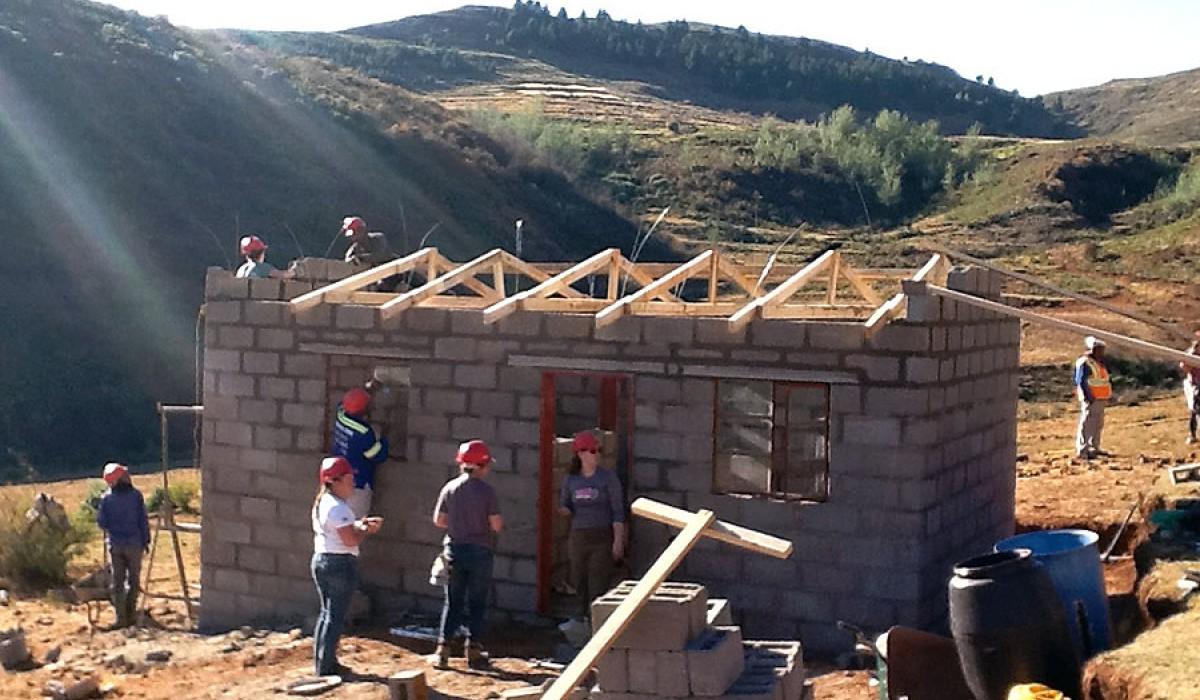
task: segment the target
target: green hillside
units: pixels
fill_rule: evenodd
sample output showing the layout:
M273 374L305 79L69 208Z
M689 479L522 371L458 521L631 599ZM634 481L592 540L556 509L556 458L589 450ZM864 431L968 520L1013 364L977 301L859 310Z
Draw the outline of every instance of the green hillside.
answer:
M512 220L525 218L525 256L564 259L630 240L636 228L610 208L594 203L553 170L526 164L503 147L411 93L311 59L282 60L105 6L73 0L12 0L0 5L0 189L0 305L5 326L0 371L0 466L51 473L110 460L154 457L154 401L189 402L193 396L193 336L205 266L233 262L238 233L257 232L273 244L271 258L279 265L300 253L324 254L344 214L359 213L401 247L412 247L423 232L440 223L432 243L459 258L511 241Z

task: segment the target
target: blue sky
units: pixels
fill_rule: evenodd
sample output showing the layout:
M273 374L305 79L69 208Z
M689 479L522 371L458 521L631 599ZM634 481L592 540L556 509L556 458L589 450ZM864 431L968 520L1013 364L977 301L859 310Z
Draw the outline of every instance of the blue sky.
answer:
M993 76L1000 88L1017 89L1025 96L1102 83L1111 79L1145 77L1200 67L1200 55L1194 35L1200 26L1200 3L1193 0L1026 0L987 3L940 0L897 2L893 0L825 0L821 2L765 0L714 1L704 0L612 0L608 2L550 2L552 11L564 6L574 18L583 9L592 17L602 7L615 19L650 22L681 19L732 26L745 25L750 31L811 37L896 58L922 59L944 64L970 79L977 75ZM109 3L148 15L165 15L175 24L199 28L227 27L290 30L335 30L453 8L468 3L437 0L290 0L118 0ZM472 0L469 4L511 6L511 2Z

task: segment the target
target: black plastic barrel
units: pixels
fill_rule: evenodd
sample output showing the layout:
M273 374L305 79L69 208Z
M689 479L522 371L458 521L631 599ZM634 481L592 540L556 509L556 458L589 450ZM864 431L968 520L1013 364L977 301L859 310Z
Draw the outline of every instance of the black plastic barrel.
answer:
M1075 698L1081 697L1079 686L1080 663L1074 649L1064 609L1048 575L1041 565L1031 557L1029 550L1018 549L980 556L958 563L949 584L949 600L951 628L965 680L976 700L1005 700L1012 685L1023 683L1042 683Z

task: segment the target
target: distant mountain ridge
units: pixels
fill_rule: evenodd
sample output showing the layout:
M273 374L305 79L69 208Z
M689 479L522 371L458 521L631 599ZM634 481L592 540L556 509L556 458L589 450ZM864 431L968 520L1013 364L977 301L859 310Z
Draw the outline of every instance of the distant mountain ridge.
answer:
M661 95L713 107L812 120L845 103L872 114L882 109L896 109L917 120L937 119L947 133L964 133L975 121L982 124L986 133L1055 137L1079 135L1073 127L1035 98L1027 98L961 77L947 67L926 62L896 60L813 39L771 36L680 21L648 26L612 20L602 11L594 18L569 18L563 13L552 15L544 5L526 2L509 9L475 6L349 29L350 34L440 48L451 47L535 58L580 75L613 80L643 80Z

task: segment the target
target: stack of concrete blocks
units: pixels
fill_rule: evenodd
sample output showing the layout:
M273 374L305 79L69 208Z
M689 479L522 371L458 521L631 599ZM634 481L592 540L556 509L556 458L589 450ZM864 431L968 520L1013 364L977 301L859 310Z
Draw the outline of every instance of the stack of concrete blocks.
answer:
M206 287L204 355L202 626L224 630L253 622L292 624L314 614L317 599L309 570L312 542L309 513L342 369L355 369L347 358L367 358L411 369L406 458L380 467L374 509L387 524L364 548L361 570L392 608L437 611L441 593L428 584L428 571L444 534L430 524L430 512L441 485L456 472L452 459L459 441L475 437L488 440L499 463L491 475L507 524L496 549L493 607L503 616L532 617L537 610L541 395L543 371L627 376L634 399L628 497L645 496L693 511L710 508L719 518L792 540L796 552L785 561L702 541L678 572L731 602L742 630L758 638L801 639L808 650L841 652L852 642L834 623L840 619L878 630L897 624L938 631L946 617L945 587L954 562L982 551L1013 531L1020 322L932 296L910 298L906 314L868 338L860 321L760 319L733 333L724 318L626 316L601 329L592 315L522 311L489 325L478 310L413 308L385 321L376 308L348 303L324 304L294 315L286 301L350 271L341 262L305 261L310 277L299 280L237 280L228 271L210 270ZM828 495L824 502L801 502L713 492L713 409L717 381L815 382L829 387ZM672 533L665 525L633 518L629 558L632 571L642 571L662 552ZM982 270L952 270L948 287L994 299L1000 281Z
M597 664L597 684L591 700L640 700L698 698L719 698L723 700L804 700L811 697L811 687L806 681L800 642L784 641L744 641L741 628L729 623L727 600L710 606L706 588L700 584L668 582L659 587ZM632 591L636 581L626 581L591 604L594 633Z

